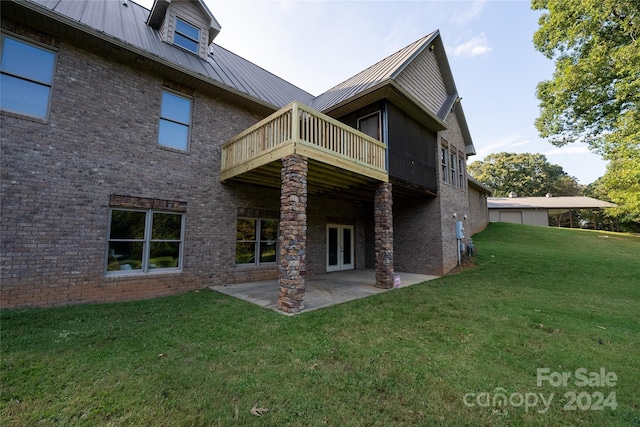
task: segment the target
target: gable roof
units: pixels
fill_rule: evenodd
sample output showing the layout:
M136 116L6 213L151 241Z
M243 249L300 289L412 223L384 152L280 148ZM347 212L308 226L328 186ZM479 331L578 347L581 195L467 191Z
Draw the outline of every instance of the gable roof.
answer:
M424 37L396 52L332 88L317 97L311 106L316 109L322 111L326 111L337 105L379 85L386 83L391 80L420 52L426 47L428 42L438 33L434 32Z
M565 197L528 197L496 198L488 197L487 204L489 209L557 209L587 209L615 207L615 204L584 196L567 196Z
M172 0L156 0L154 4L147 20L147 24L157 29L164 20L166 12ZM220 25L206 5L203 0L197 0L197 3L202 11L207 15L210 21L208 31L208 43L211 44L221 29ZM124 5L129 0L122 0Z
M474 155L475 151L464 113L439 31L437 30L412 43L332 88L315 98L311 106L320 111L327 113L334 111L346 112L340 108L352 103L358 98L375 99L371 94L379 92L378 98L386 97L394 101L393 94L396 99L404 98L419 106L428 117L423 121L435 130L447 129L446 120L456 107L458 111L457 118L465 142L467 155ZM414 63L421 71L417 73Z

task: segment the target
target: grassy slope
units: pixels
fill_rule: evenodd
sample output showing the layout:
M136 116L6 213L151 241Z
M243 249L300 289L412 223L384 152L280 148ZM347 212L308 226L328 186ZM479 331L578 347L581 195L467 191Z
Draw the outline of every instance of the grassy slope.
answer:
M0 409L2 425L225 425L561 425L640 425L640 239L636 237L585 231L494 224L474 238L478 248L477 267L438 280L289 318L208 290L148 301L1 313L2 386ZM542 415L536 408L507 407L507 412L494 413L492 407L467 407L462 399L466 393L496 392L497 387L511 393L555 393L550 410ZM567 387L536 386L536 368L573 372L580 367L596 372L602 367L618 375L616 387L576 387L572 378ZM617 409L564 411L564 392L616 392ZM260 419L248 412L256 402L270 410Z

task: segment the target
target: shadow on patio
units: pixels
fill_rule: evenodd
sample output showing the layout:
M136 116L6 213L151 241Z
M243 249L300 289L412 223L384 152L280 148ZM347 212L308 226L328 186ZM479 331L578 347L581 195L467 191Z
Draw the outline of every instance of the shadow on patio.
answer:
M305 297L303 313L314 310L384 292L389 290L375 288L375 270L350 270L310 276L305 279ZM231 296L286 314L278 309L277 305L279 290L279 284L278 280L260 281L234 284L226 286L211 286L210 288L218 292ZM400 277L400 287L404 287L434 279L439 276L398 272L394 275Z

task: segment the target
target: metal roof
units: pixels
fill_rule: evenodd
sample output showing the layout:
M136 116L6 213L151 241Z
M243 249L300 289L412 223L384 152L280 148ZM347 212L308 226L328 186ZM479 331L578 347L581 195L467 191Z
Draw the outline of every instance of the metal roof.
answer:
M487 198L487 204L489 209L525 209L529 208L550 209L583 209L602 208L615 207L615 204L584 196L567 196L565 197L533 197L493 198L491 197Z
M224 85L235 91L243 93L279 109L294 101L298 101L308 105L313 101L313 95L214 43L210 45L208 58L205 60L182 49L162 41L158 32L146 24L151 11L132 1L108 0L16 0L16 3L40 7L89 28L103 37L114 39L151 54L161 60L166 60L187 71L196 73L207 79Z
M197 76L203 80L217 86L225 87L231 92L275 110L297 101L320 111L325 111L342 103L348 103L360 97L363 93L382 87L395 87L393 79L425 49L433 43L436 47L438 65L449 95L442 109L428 113L443 121L451 110L446 104L459 100L444 48L440 39L439 31L435 31L405 47L317 97L214 43L210 44L208 57L204 59L162 40L158 31L148 25L151 11L131 0L13 0L12 2L53 18L57 21L104 40L127 48L133 52L169 66L178 71ZM469 154L474 154L473 145L461 105L459 121ZM211 19L211 32L218 32L220 26L202 0L195 0ZM155 0L165 6L171 2L167 0Z
M398 51L343 82L337 85L315 98L311 106L315 109L321 111L333 106L392 79L400 71L420 52L427 46L428 42L438 34L438 32L433 32Z

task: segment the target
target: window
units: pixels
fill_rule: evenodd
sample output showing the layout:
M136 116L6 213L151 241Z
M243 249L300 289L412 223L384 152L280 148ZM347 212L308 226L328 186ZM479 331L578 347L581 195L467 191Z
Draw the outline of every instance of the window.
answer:
M444 182L449 182L449 174L448 169L449 171L448 164L449 158L448 149L445 145L441 146L441 166L442 178Z
M164 90L163 89L158 139L160 145L177 149L187 151L189 143L192 105L192 99Z
M450 153L450 161L449 165L450 169L450 184L456 187L457 183L457 175L456 171L457 159L455 153Z
M462 153L458 153L458 184L459 188L464 190L465 188L465 171L464 156Z
M110 222L106 269L108 274L123 273L146 273L151 271L170 270L182 270L182 255L184 228L184 214L149 210L135 210L113 209L110 212Z
M42 119L47 119L52 89L56 53L7 36L2 36L2 50L0 62L0 109Z
M176 24L174 36L174 44L175 44L189 51L197 54L199 45L200 31L197 27L187 23L179 18L176 18Z
M381 134L380 113L381 112L377 111L373 113L358 119L357 120L357 127L359 131L364 133L378 140L381 140Z
M277 259L278 245L277 246L279 221L272 219L248 218L238 218L237 225L236 264L241 265L258 265L266 263L275 263Z

